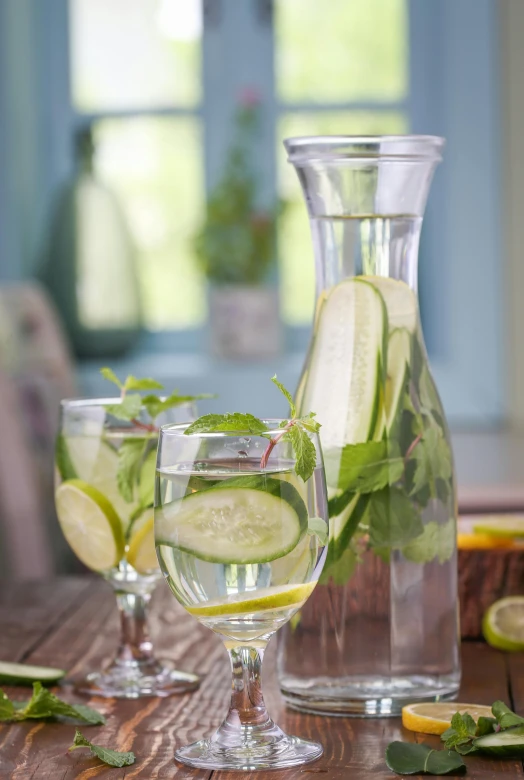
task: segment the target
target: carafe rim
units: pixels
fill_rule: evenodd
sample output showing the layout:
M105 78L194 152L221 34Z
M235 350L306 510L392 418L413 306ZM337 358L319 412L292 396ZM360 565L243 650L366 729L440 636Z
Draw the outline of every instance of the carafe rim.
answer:
M439 163L442 159L441 152L446 141L443 137L435 135L412 135L344 135L298 136L285 139L283 143L288 154L288 162L298 165L317 161L330 162L354 161L427 162Z

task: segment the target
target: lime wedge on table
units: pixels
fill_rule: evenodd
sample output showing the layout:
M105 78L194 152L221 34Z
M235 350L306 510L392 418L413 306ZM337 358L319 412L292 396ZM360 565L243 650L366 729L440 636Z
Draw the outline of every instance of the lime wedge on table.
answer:
M78 478L88 483L101 492L109 500L125 528L131 515L137 507L137 502L127 503L118 490L117 474L118 468L118 452L109 442L100 437L78 436L66 436L65 442L70 458Z
M120 560L124 552L124 537L120 520L109 500L96 488L81 480L74 479L63 482L56 491L55 496L56 511L65 538L79 559L88 567L97 571L105 571L116 565Z
M524 596L512 596L496 601L487 611L484 616L482 626L485 639L492 646L498 649L510 651L524 651Z
M493 515L485 518L476 520L473 526L474 533L479 533L488 534L493 536L504 537L524 538L524 516L520 515Z
M201 606L186 606L186 610L197 617L207 617L236 615L271 610L278 610L290 607L300 607L309 596L317 583L312 582L308 584L276 586L265 588L254 591L252 596L244 592L217 600L204 602Z
M147 509L143 514L133 525L133 530L126 555L127 560L137 572L144 574L159 567L155 548L154 533L154 516L153 509Z

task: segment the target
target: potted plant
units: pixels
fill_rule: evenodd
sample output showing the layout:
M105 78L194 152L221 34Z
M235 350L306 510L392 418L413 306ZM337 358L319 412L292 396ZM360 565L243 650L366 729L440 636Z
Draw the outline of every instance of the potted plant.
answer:
M228 151L222 176L208 198L205 221L195 238L194 245L198 260L210 284L209 296L211 344L214 354L230 358L263 357L274 355L280 347L280 327L278 293L276 286L268 283L268 277L276 257L276 221L282 207L279 202L271 209L263 209L258 202L258 180L252 162L261 109L260 99L254 89L246 89L242 94L235 113L235 130L232 143Z

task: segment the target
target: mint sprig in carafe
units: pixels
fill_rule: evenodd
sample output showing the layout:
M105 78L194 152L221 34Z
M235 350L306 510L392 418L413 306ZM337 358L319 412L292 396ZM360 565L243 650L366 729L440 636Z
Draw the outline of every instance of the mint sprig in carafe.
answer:
M285 142L290 161L295 165L308 204L317 270L317 301L312 339L296 399L299 414L317 411L328 486L330 533L328 557L318 589L280 639L279 676L284 697L293 706L314 712L395 715L407 701L453 697L458 688L460 677L457 628L456 505L452 454L444 412L430 372L420 324L417 290L418 246L428 188L444 142L436 137L358 137L295 138Z

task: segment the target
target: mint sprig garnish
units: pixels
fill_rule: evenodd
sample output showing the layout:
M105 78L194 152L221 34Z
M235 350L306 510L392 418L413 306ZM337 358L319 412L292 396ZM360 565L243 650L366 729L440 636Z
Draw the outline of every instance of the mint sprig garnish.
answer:
M89 748L92 755L98 758L107 765L114 767L120 767L132 765L135 761L135 754L132 752L122 752L96 745L86 739L77 728L75 734L73 743L68 750L71 751L81 747Z
M277 432L271 432L267 425L260 419L250 414L244 413L212 414L204 415L190 425L185 431L186 435L202 433L225 432L229 431L257 435L270 435L268 446L262 456L260 464L262 470L266 468L272 451L279 442L287 441L291 444L295 459L295 472L303 481L307 481L312 475L316 465L317 456L315 446L310 437L309 433L317 433L322 426L314 419L316 415L312 412L303 417L296 417L296 407L290 393L278 379L275 374L271 381L276 385L286 398L290 407L290 419L283 420Z
M91 725L105 724L105 718L99 711L82 704L70 704L60 699L46 688L39 682L33 682L33 694L30 700L26 702L13 701L8 698L4 691L0 690L0 721L7 722L14 722L32 719L65 718L78 721Z

